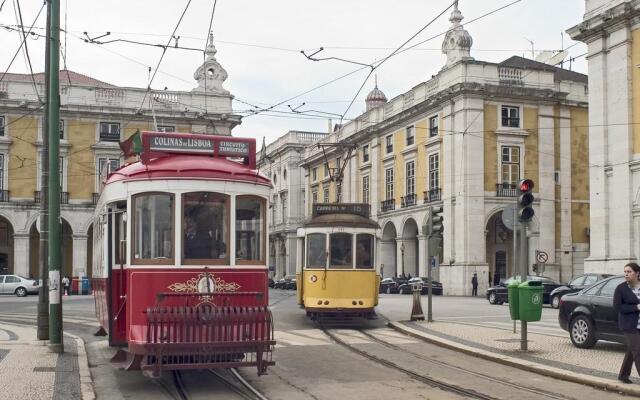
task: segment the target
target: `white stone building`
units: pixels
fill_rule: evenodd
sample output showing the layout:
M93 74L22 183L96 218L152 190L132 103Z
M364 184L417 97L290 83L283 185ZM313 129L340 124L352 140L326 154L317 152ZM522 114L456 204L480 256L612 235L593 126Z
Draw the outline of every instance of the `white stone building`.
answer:
M573 39L583 41L588 45L589 91L589 139L590 199L591 214L590 231L590 254L585 263L585 270L589 272L610 273L621 273L624 265L629 262L637 262L640 255L640 0L587 0L584 21L568 31Z
M286 276L295 276L297 228L301 227L305 217L305 181L304 171L300 168L305 146L327 137L326 133L296 131L290 131L262 149L258 156L258 169L272 180L273 190L269 206L269 255L271 276L279 278Z

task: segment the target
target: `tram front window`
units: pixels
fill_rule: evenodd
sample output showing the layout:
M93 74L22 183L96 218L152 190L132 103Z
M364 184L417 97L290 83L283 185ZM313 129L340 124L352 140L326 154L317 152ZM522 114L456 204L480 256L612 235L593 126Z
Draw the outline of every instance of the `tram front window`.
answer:
M326 234L319 234L309 234L307 237L307 268L324 268L326 264Z
M145 260L141 262L162 263L173 263L173 196L170 194L163 194L155 193L153 194L143 194L135 196L133 200L134 204L134 233L135 237L134 256L134 261Z
M356 269L369 269L373 268L373 247L374 240L373 235L367 234L358 234L356 240Z
M263 241L262 237L264 233L264 206L265 202L262 198L241 196L236 199L236 260L238 264L264 263L264 256Z
M197 263L202 260L219 264L228 262L228 253L227 248L229 219L228 206L229 202L227 196L218 193L202 192L183 194L183 227L184 231L183 254L185 262Z
M335 233L330 235L330 268L341 269L352 269L352 234L344 233Z

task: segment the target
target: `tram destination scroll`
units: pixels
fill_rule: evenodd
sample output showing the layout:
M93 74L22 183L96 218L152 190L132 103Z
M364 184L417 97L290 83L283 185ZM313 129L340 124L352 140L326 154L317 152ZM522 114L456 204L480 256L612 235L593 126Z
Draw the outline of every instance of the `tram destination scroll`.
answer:
M348 214L357 215L361 216L365 218L369 218L370 214L370 207L368 204L350 203L345 203L341 204L313 204L313 216L314 218L321 215L334 214Z

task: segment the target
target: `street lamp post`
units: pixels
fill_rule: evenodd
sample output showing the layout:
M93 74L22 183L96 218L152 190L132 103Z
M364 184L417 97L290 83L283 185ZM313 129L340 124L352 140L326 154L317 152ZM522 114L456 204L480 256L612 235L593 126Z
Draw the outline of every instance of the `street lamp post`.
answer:
M405 250L404 242L402 242L400 247L401 255L401 276L404 276L405 258L404 256Z

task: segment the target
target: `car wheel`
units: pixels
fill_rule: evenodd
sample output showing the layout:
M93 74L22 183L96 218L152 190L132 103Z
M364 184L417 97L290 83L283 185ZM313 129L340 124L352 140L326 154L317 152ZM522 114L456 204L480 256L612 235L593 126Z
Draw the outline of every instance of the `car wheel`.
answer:
M19 297L23 297L27 296L27 290L25 288L21 287L20 287L15 290L15 294Z
M579 348L592 348L596 344L597 340L595 336L595 330L593 324L588 317L581 315L576 317L571 321L569 330L572 343Z
M497 302L496 294L492 292L489 296L489 303L494 305L498 303Z
M560 296L558 295L554 296L553 296L550 303L551 303L552 308L557 309L559 308L560 302Z

